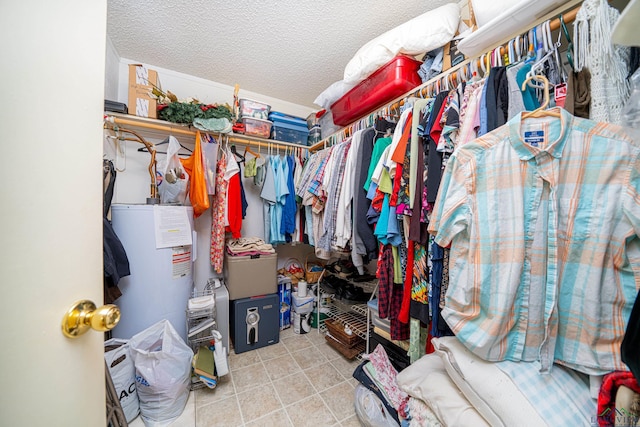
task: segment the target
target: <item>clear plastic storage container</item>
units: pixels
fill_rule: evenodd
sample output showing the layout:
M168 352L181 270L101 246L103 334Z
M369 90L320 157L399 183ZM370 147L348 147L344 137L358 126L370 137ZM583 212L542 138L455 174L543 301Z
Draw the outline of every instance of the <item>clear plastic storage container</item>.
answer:
M309 131L306 120L301 118L278 112L271 112L269 115L269 119L273 122L272 133L272 138L276 140L304 145L307 145Z
M241 119L247 118L254 118L258 119L267 120L271 109L270 105L256 101L248 99L239 99L239 113Z
M309 132L306 127L301 127L284 123L274 123L272 129L272 139L280 141L304 145L307 145L307 143Z
M321 130L320 125L315 125L309 130L308 139L308 145L310 146L315 144L321 141Z
M241 120L245 127L245 135L258 137L268 139L271 133L272 122L268 120L259 119L255 118L245 117Z

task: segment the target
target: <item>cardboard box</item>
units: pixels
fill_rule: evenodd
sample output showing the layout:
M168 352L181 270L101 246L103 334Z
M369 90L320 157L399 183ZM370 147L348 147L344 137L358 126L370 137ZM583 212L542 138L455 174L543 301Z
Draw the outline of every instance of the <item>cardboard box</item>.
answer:
M461 8L461 12L460 16L461 20L458 31L452 40L444 46L443 63L443 71L447 70L452 67L458 64L466 59L465 55L460 52L457 46L461 40L459 39L460 32L465 32L466 28L471 28L473 32L477 29L471 0L464 0L458 3Z
M157 72L146 67L141 64L129 64L128 106L128 110L129 114L136 115L142 117L157 118L157 100L151 97L151 92L153 88L158 86L158 79Z
M267 294L277 294L278 290L277 283L277 254L262 255L257 258L253 258L250 256L233 256L225 255L223 273L229 291L230 299L233 300Z

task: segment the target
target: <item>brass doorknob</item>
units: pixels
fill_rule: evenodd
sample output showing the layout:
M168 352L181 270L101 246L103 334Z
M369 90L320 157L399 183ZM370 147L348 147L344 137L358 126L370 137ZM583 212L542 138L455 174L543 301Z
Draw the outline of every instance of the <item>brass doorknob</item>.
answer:
M70 338L76 338L91 329L102 332L113 329L118 323L120 319L120 311L118 307L112 304L104 305L98 308L91 300L79 300L65 314L62 321L62 331L64 335Z

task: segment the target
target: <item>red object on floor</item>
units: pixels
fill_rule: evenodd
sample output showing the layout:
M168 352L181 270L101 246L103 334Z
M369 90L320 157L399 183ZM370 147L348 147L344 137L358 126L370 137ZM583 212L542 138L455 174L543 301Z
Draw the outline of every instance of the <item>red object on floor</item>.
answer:
M407 55L398 55L348 92L334 103L331 107L334 123L339 126L345 126L365 115L386 103L420 85L422 82L417 72L422 63Z

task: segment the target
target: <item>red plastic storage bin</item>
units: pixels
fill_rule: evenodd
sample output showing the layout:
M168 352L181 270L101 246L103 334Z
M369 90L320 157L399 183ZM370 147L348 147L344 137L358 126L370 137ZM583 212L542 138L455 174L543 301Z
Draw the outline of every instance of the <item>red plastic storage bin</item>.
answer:
M399 96L418 86L422 83L417 72L422 63L406 55L398 55L353 88L333 104L331 108L334 124L341 126L345 126Z

